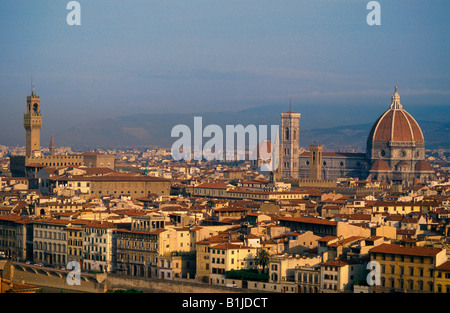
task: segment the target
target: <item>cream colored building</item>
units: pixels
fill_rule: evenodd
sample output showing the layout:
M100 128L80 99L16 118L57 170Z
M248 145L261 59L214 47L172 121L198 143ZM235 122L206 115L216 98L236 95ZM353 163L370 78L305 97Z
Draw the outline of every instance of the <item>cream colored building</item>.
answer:
M226 272L231 270L252 269L256 267L255 260L257 248L236 244L232 244L227 242L225 243L216 245L211 247L210 252L210 260L211 258L210 267L209 282L213 285L226 285Z
M87 271L100 272L111 272L115 270L116 266L117 231L117 227L113 223L92 221L84 226L83 243L83 252L84 256L83 261L83 269Z
M421 212L421 206L420 204L416 204L412 202L376 202L372 207L372 213L387 213L391 215L397 214L402 215L407 215L414 212Z
M70 222L66 220L58 220L48 218L50 219L38 220L34 221L34 228L33 247L34 261L45 265L49 265L61 267L66 267L68 260L68 231L67 227Z
M295 268L307 265L312 266L321 263L321 256L312 257L308 257L299 255L286 254L281 255L273 255L270 257L268 266L269 270L269 283L295 282Z
M354 262L350 260L343 261L341 260L329 260L331 261L324 262L320 264L320 279L321 285L320 291L324 293L341 293L345 291L352 291L353 283L365 280L367 275L366 266L365 264Z

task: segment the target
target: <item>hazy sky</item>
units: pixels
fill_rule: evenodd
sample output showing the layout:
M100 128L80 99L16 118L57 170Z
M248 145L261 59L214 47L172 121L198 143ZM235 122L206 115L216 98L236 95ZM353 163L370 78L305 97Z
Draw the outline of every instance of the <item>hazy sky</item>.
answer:
M298 103L358 103L371 106L380 96L388 106L394 85L398 85L402 100L414 104L448 104L449 88L449 24L450 2L446 0L411 0L381 1L381 26L369 26L366 22L368 0L308 0L158 0L79 0L81 7L81 26L69 26L66 22L68 0L2 0L0 16L0 133L22 128L23 116L32 74L41 101L47 127L66 127L88 119L138 113L165 112L192 112L230 110L269 104L286 106L290 97L294 105Z

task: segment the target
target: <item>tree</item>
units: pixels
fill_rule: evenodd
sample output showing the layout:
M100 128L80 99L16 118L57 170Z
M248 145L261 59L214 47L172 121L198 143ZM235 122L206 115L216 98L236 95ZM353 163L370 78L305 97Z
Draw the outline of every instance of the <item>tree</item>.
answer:
M267 251L268 250L262 249L260 250L258 250L257 255L255 261L257 266L262 266L264 272L266 266L268 266L269 260L269 255Z

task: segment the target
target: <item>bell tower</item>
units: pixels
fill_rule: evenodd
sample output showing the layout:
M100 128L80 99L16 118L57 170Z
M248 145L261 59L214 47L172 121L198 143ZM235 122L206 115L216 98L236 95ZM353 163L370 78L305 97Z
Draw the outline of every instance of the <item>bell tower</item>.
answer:
M40 97L36 95L35 89L33 85L31 95L27 97L27 109L24 115L24 127L26 131L26 157L34 157L41 156L40 143L40 131L42 127L42 117L40 109Z
M299 174L299 162L298 158L299 148L299 127L301 114L294 112L290 109L289 111L281 114L281 131L280 138L281 136L280 144L281 154L280 165L278 165L282 167L282 178L292 178L297 179Z
M310 179L315 180L321 180L321 176L322 156L323 146L315 145L310 145L310 158L309 163Z

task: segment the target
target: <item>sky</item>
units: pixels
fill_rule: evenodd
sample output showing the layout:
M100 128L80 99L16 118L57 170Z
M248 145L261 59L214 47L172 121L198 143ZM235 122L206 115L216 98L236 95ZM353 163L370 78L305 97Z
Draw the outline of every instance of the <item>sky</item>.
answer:
M333 1L329 0L122 0L79 0L81 8L81 26L69 26L66 21L68 0L2 0L0 14L0 144L12 144L7 140L15 133L22 132L26 100L31 91L31 76L41 100L45 128L52 131L103 118L132 114L237 110L264 105L280 106L285 109L290 100L295 108L296 104L377 105L388 106L395 84L399 89L403 102L413 105L448 105L449 87L449 22L450 2L446 0L410 0L380 1L381 26L369 26L366 21L368 0Z

